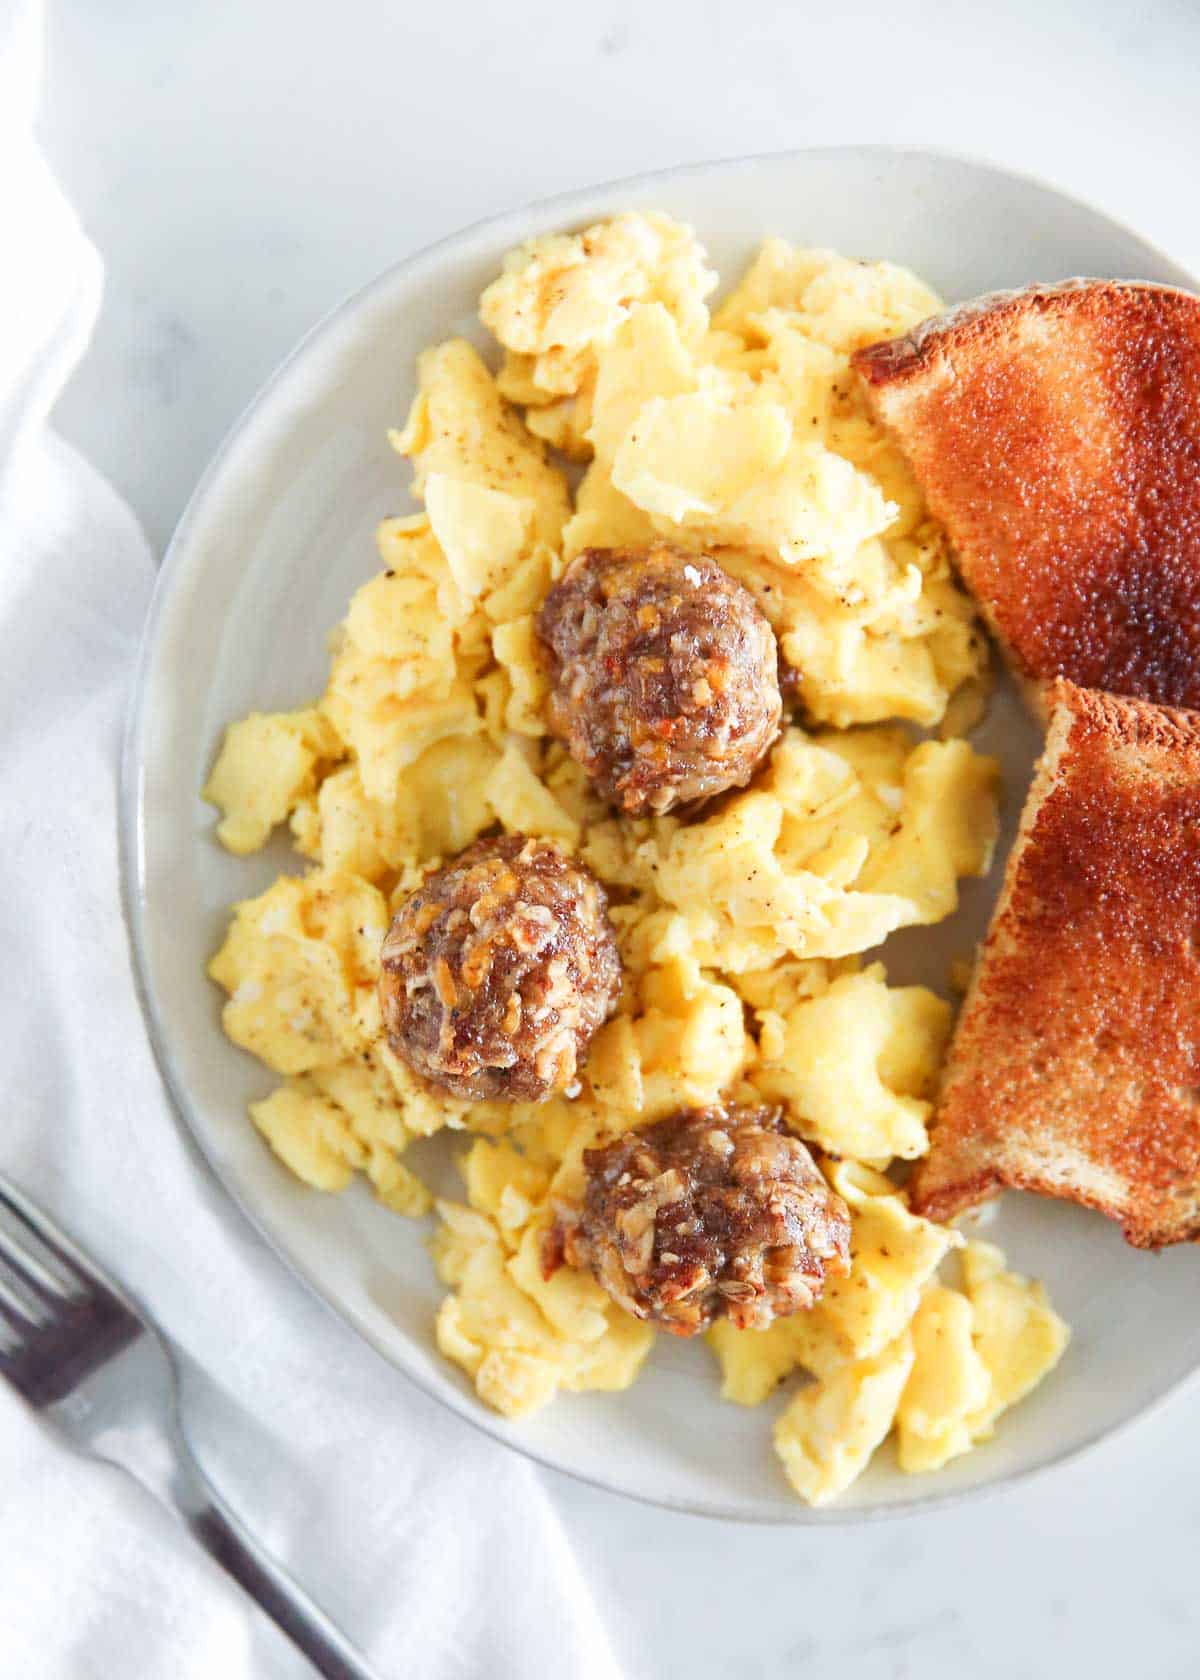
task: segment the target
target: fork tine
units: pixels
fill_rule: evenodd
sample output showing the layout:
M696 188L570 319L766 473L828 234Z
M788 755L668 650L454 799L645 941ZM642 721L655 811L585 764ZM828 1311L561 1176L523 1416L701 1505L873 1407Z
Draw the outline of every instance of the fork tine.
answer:
M144 1319L120 1289L12 1182L0 1174L0 1371L36 1409L43 1409L67 1397L95 1371L143 1333Z
M4 1258L39 1292L53 1299L62 1300L80 1294L80 1287L74 1273L8 1205L0 1193L0 1258Z
M50 1320L51 1312L44 1299L31 1284L18 1263L12 1261L6 1247L0 1245L0 1311L11 1323L14 1318L22 1322L26 1329L37 1328ZM21 1322L13 1327L20 1330Z
M0 1253L30 1281L40 1285L49 1296L80 1295L88 1286L101 1284L96 1269L38 1207L4 1175L0 1173Z

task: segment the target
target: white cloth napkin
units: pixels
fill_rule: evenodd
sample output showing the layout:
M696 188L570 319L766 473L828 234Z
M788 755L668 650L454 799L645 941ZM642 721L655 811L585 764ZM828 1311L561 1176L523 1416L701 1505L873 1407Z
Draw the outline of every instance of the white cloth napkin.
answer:
M614 1680L618 1667L539 1472L436 1408L306 1296L208 1181L169 1110L148 1050L133 988L118 895L115 779L121 718L154 568L133 516L99 477L46 427L46 414L85 343L99 302L101 267L30 140L41 20L0 0L0 151L5 189L5 255L0 271L0 1041L4 1048L5 1096L0 1163L149 1304L194 1362L185 1402L216 1478L251 1525L367 1650L382 1676L522 1676L545 1672L583 1680ZM306 1673L307 1668L140 1487L67 1451L0 1385L0 1673L27 1680L127 1676L143 1680L223 1680Z

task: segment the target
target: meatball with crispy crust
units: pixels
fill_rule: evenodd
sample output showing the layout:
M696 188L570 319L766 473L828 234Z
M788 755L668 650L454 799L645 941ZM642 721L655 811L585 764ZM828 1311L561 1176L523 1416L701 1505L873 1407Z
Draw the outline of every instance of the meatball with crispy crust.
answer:
M782 709L775 635L750 593L707 558L658 544L644 550L588 549L579 554L547 596L537 619L537 633L548 654L552 678L547 721L605 798L630 817L659 814L746 784L778 735Z
M621 966L602 887L590 873L551 841L510 835L480 840L426 879L398 910L382 946L380 990L383 1018L391 1049L430 1085L462 1099L539 1101L572 1085L595 1031L614 1012L621 989Z
M580 1207L562 1212L543 1256L549 1272L560 1259L591 1272L624 1310L684 1337L706 1330L719 1315L726 1314L739 1329L764 1328L775 1319L813 1306L828 1274L847 1274L851 1223L845 1203L831 1190L805 1145L785 1130L779 1108L733 1106L685 1110L583 1153L587 1184Z

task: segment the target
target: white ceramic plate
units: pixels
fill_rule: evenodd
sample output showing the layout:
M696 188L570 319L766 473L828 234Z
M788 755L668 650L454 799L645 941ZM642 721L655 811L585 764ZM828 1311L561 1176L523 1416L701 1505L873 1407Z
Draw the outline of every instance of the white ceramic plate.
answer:
M352 590L377 568L372 533L380 517L406 509L405 473L384 437L408 410L416 352L455 331L479 338L474 312L480 291L518 240L634 207L657 207L694 224L728 284L766 234L911 265L948 299L1082 274L1196 284L1132 232L1048 187L974 163L918 151L859 148L794 153L676 170L551 201L475 227L392 269L334 313L301 344L236 426L198 487L166 557L148 626L127 742L123 807L125 887L150 1032L177 1107L219 1178L284 1259L388 1360L462 1416L549 1465L656 1503L727 1517L809 1523L909 1509L991 1486L1066 1457L1142 1412L1200 1365L1199 1258L1190 1248L1154 1258L1128 1251L1110 1223L1074 1208L1010 1194L989 1227L1016 1267L1045 1278L1075 1337L1056 1375L1002 1423L996 1440L933 1477L904 1478L885 1452L834 1511L812 1514L790 1495L770 1445L775 1404L750 1412L721 1404L708 1350L663 1337L642 1377L627 1394L564 1396L532 1421L512 1426L488 1411L432 1346L432 1320L440 1294L423 1245L423 1230L387 1212L359 1187L336 1199L305 1189L278 1164L245 1118L246 1103L270 1089L271 1076L221 1036L218 991L203 976L233 900L251 895L296 861L283 842L247 862L228 857L213 841L213 814L198 795L224 724L248 711L300 704L324 687L327 630L340 619ZM948 958L981 936L1000 868L968 890L961 912L941 929L896 936L884 950L892 977L944 983ZM1013 698L1000 698L980 742L1005 760L1009 838L1038 742Z

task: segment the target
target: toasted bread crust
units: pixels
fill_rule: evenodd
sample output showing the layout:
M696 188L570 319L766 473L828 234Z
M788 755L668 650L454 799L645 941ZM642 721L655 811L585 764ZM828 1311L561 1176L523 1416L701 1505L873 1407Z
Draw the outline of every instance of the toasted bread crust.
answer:
M913 1181L913 1205L929 1217L947 1220L1005 1185L1072 1199L1119 1219L1131 1244L1152 1248L1200 1236L1200 715L1086 691L1060 680L1051 691L1051 732L1008 867L1006 883L957 1027L942 1086L930 1151Z
M853 359L878 413L904 448L934 514L946 525L963 574L1019 676L1038 684L1064 674L1082 686L1195 708L1200 701L1200 299L1177 289L1128 282L1075 281L984 298L922 324L901 339L864 348Z

